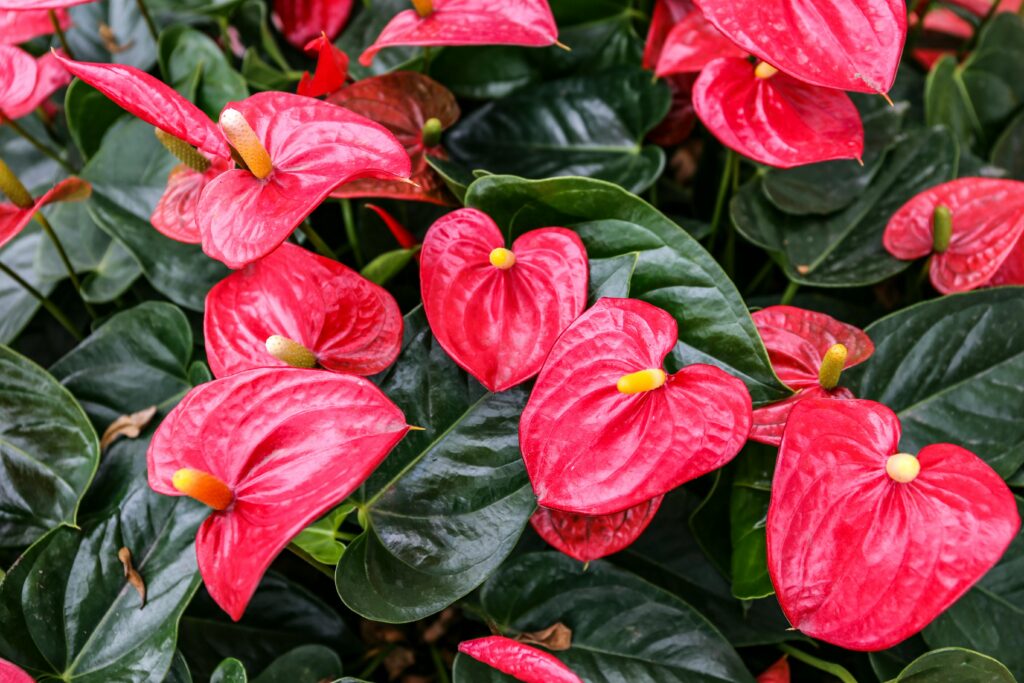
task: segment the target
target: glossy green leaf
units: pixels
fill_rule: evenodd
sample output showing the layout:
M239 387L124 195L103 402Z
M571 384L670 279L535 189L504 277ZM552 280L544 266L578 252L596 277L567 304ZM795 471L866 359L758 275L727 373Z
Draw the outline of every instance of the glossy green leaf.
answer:
M353 504L346 503L334 509L305 529L291 541L317 561L327 565L336 565L345 549L345 545L337 533L345 520L357 507Z
M130 65L145 71L154 65L156 58L156 43L151 35L139 10L136 0L99 0L69 8L73 27L66 32L70 46L76 58L83 61L106 62ZM105 41L100 29L101 25L106 25L110 31Z
M731 217L738 231L753 243L779 255L788 279L802 284L825 287L851 287L874 283L901 272L910 263L893 258L882 246L882 235L889 219L903 204L922 190L953 178L957 167L957 144L951 133L942 127L912 132L888 153L882 167L864 192L842 211L824 216L798 216L785 213L776 208L764 194L763 180L759 176L745 185L731 202Z
M1018 116L1014 118L994 144L991 156L992 163L1006 170L1009 177L1024 181L1024 110Z
M436 157L426 156L427 162L442 179L450 191L460 202L464 202L467 188L474 180L473 175L462 166L448 159L441 159Z
M976 652L960 648L947 648L929 652L913 662L889 683L1016 683L1016 680L1006 667L996 660Z
M219 664L210 677L210 683L247 683L248 679L246 670L243 664L238 660L234 658L226 658Z
M490 394L451 361L431 335L421 307L406 316L403 350L396 363L379 378L382 390L405 412L408 423L426 428L406 436L354 497L371 527L348 546L338 565L336 583L341 598L350 609L374 621L401 622L416 620L443 609L478 586L499 566L515 545L536 505L518 447L518 422L528 394L523 386L498 394Z
M123 244L134 255L146 277L156 289L179 305L197 311L203 310L205 296L210 287L229 273L224 266L204 255L199 246L180 243L163 236L150 225L149 218L166 185L167 176L177 161L156 139L151 126L137 119L127 118L119 121L108 131L101 148L82 171L81 176L93 184L93 195L87 204L89 212L99 227Z
M895 410L901 421L903 430L901 449L913 454L930 443L954 443L976 453L1005 478L1013 474L1024 462L1024 423L1021 419L1021 408L1024 404L1024 289L1011 287L982 290L943 297L912 306L877 321L865 330L875 344L875 352L869 360L848 372L843 381L857 396L878 401Z
M420 246L409 249L399 249L386 252L376 257L362 269L361 276L379 285L384 285L401 272L419 251Z
M0 310L3 314L0 318L0 343L10 343L16 338L40 308L39 302L18 283L4 272L0 272ZM35 258L43 237L42 233L37 231L26 231L6 245L0 253L0 261L44 295L49 295L56 286L56 281L44 278L35 267Z
M253 679L253 683L317 683L334 680L342 674L342 664L337 654L330 649L320 645L306 645L294 649L278 658L261 673Z
M736 598L746 600L765 597L775 592L768 573L766 551L766 523L777 449L766 445L750 442L736 459L731 492L729 517L732 548L731 565L732 593Z
M590 261L590 296L592 301L602 296L638 298L667 310L678 320L680 339L667 362L676 368L696 362L716 365L745 381L755 404L768 403L786 397L790 392L775 376L761 340L738 291L713 258L688 233L644 201L609 183L583 178L567 178L533 181L507 176L493 176L476 180L467 192L467 205L485 211L513 236L537 227L562 226L576 230L586 247Z
M195 104L215 120L229 101L242 100L249 95L245 80L230 64L221 48L206 35L187 26L178 25L161 32L158 52L160 68L166 82L183 94L197 73L199 77L195 97Z
M174 655L178 619L199 583L193 540L198 526L209 509L186 498L163 497L148 489L145 454L149 438L118 440L106 451L97 479L83 505L80 530L64 527L53 530L30 547L9 572L0 590L0 656L21 666L38 679L45 676L73 683L107 683L115 681L158 683L168 674ZM143 608L139 594L126 580L118 554L122 546L130 549L134 566L146 583L147 599Z
M249 84L257 90L273 90L290 91L294 89L296 81L278 69L264 61L256 48L249 47L244 54L241 69L242 75Z
M44 370L31 361L6 347L0 346L0 481L0 548L11 549L27 546L46 531L63 524L75 525L80 501L96 470L99 457L98 439L84 412L74 397Z
M480 595L481 611L506 635L538 630L561 621L573 631L572 648L554 654L585 680L629 681L633 683L696 683L716 681L735 683L754 681L733 648L707 620L682 600L634 575L599 560L588 567L558 552L524 554L505 566L488 581ZM478 679L456 674L456 683L477 683Z
M87 160L98 151L104 135L116 120L126 115L124 111L100 92L79 79L74 79L68 88L65 97L65 115L70 136L82 155Z
M465 117L446 134L445 145L455 160L472 169L482 169L492 173L517 175L530 178L581 175L611 181L635 192L644 191L658 178L664 166L664 153L659 147L643 144L643 137L664 118L670 106L670 93L664 83L653 81L649 72L636 68L622 67L594 74L547 82L519 91L485 106Z
M155 405L164 413L175 405L192 386L188 372L193 350L192 332L185 315L174 305L163 302L148 302L111 317L83 342L52 366L51 371L82 403L98 430L103 430L119 416L136 412Z
M167 676L164 680L164 683L192 683L193 680L187 663L180 651L176 651L169 671Z

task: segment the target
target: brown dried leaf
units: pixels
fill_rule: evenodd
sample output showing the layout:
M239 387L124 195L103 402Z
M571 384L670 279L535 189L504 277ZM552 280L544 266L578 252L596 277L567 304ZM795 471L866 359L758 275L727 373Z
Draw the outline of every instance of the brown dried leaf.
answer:
M119 437L136 438L154 417L157 411L156 405L129 415L122 415L109 425L103 434L100 442L101 450L104 450Z
M514 640L527 644L541 646L551 651L562 651L567 650L571 647L572 635L572 630L560 621L551 626L538 631L519 634Z
M415 653L409 648L398 646L390 651L383 661L384 667L388 673L389 680L394 680L397 678L409 668L415 664Z
M124 44L119 43L113 30L107 23L99 22L98 29L99 36L105 48L110 54L115 55L126 51L132 48L135 43L134 39Z
M126 547L122 547L118 552L118 558L123 566L124 574L128 581L137 591L141 599L140 609L144 608L146 601L146 586L142 577L133 565L131 551Z
M424 630L422 636L422 640L428 644L434 644L447 633L448 629L455 620L457 616L457 612L454 608L448 607L439 614L437 619Z

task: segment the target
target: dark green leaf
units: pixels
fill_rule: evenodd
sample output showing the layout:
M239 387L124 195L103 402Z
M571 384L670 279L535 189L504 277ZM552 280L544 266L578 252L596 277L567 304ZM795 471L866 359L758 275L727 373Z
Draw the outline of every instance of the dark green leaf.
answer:
M539 630L560 621L573 631L572 648L554 654L585 680L649 683L728 681L734 683L753 681L734 649L708 621L682 600L628 572L599 560L588 567L557 552L525 554L505 566L489 580L481 592L481 606L485 615L506 635ZM455 683L476 683L479 679L457 674Z
M46 531L63 524L75 524L80 500L96 471L99 455L98 439L84 412L72 395L42 368L6 347L0 346L0 487L0 548L20 548L28 545Z
M466 191L474 179L473 175L463 167L458 164L447 159L441 159L436 157L426 156L427 162L440 176L452 193L460 202L464 202Z
M778 210L764 194L763 180L759 177L746 184L731 202L732 220L741 234L753 243L779 255L789 279L802 284L825 287L850 287L874 283L896 274L906 268L909 262L895 259L882 246L882 235L889 219L904 203L921 191L954 177L957 165L957 145L952 135L942 127L912 132L887 154L882 167L865 191L843 211L825 216L793 216Z
M104 95L81 80L75 79L67 89L65 97L65 111L68 129L72 139L86 160L98 151L104 135L117 119L125 115L124 110L110 100Z
M5 273L0 272L0 314L0 343L10 343L18 336L40 307L38 301L19 284ZM0 261L45 296L49 295L57 285L54 280L45 279L34 266L36 256L43 238L41 231L26 231L7 244L0 253Z
M376 257L362 269L361 276L379 285L384 285L404 269L419 250L419 246L409 249L399 249L386 252Z
M1006 170L1010 177L1020 180L1024 180L1024 111L1013 119L993 146L991 159L994 164Z
M245 80L231 65L222 50L206 35L187 26L178 25L167 29L160 35L159 48L159 61L161 70L167 83L184 94L195 73L199 74L198 87L195 97L195 104L212 118L216 119L226 104L231 101L241 100L249 95Z
M889 683L1016 683L1016 679L1005 666L996 660L971 650L959 648L947 648L929 652L913 662Z
M238 660L233 658L227 658L222 661L213 672L210 678L210 683L247 683L248 679L246 670L242 663Z
M536 505L518 447L518 421L528 394L523 386L498 394L489 394L449 359L430 333L421 307L406 316L404 349L397 362L380 378L381 389L404 410L409 423L427 428L406 436L356 495L364 515L369 517L370 528L347 548L337 567L337 586L343 601L356 612L374 621L401 622L416 620L438 611L470 592L486 579L512 550Z
M1020 420L1024 403L1024 288L996 288L942 297L907 308L882 319L866 328L877 349L868 361L850 371L843 381L857 396L879 401L897 412L903 427L901 449L913 453L930 443L954 443L974 452L1004 477L1012 475L1024 462L1024 421Z
M70 46L76 58L83 61L102 62L130 65L145 71L152 67L156 60L156 44L149 32L135 0L100 0L69 8L73 26L67 33ZM109 31L108 40L103 40L105 31Z
M507 176L492 176L475 181L467 195L467 204L491 215L499 225L515 235L542 226L565 226L578 232L590 257L591 301L601 296L630 297L647 301L671 313L679 323L680 340L669 357L669 364L679 367L693 363L713 363L745 381L755 404L771 403L790 394L775 376L762 343L739 293L717 263L688 233L641 199L610 183L582 178L567 178L533 181Z
M730 526L732 545L731 572L733 596L745 600L765 597L775 592L768 574L766 552L766 522L777 449L751 441L735 460L735 473L733 477L730 505Z
M192 683L193 680L186 661L180 651L176 651L172 663L171 667L166 678L164 679L164 683Z
M547 82L517 92L483 107L463 119L446 135L445 146L455 160L472 169L483 169L492 173L513 174L531 178L577 175L612 181L634 192L644 191L658 178L664 165L664 153L659 147L643 144L643 137L664 118L669 109L670 93L664 83L653 81L649 71L623 67L595 74Z
M337 654L330 649L320 645L307 645L296 648L278 658L258 676L254 679L252 683L317 683L334 680L342 674L342 664Z
M244 55L241 70L242 75L253 88L263 91L272 90L291 91L295 86L296 81L263 60L255 48L248 48Z

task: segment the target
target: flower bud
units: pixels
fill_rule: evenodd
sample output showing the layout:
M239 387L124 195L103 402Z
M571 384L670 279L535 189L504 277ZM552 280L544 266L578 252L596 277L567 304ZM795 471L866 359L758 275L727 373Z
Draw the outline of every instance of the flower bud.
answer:
M438 118L432 117L425 122L422 128L422 139L424 147L429 148L433 147L439 144L441 139L441 135L443 131L442 124Z

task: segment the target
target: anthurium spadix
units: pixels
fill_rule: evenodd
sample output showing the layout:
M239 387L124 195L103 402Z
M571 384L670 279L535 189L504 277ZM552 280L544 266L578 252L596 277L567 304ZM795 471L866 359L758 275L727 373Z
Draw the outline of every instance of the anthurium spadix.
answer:
M211 507L211 512L200 528L195 542L200 572L211 597L234 619L238 621L269 564L297 533L356 489L408 430L403 413L374 385L361 377L293 368L256 369L204 384L190 391L159 426L148 449L149 485L159 493L175 496L187 495Z
M461 642L458 651L524 683L583 683L581 679L556 657L540 649L503 636L492 636Z
M827 88L870 93L886 93L894 82L907 33L907 7L904 0L778 0L768 3L757 0L695 0L706 18L728 38L748 52L801 81Z
M369 66L377 53L384 48L398 46L518 45L532 47L550 46L557 43L558 30L547 0L518 0L511 2L504 0L411 0L411 7L395 15L385 27L375 41L359 58L363 65Z
M752 318L764 343L777 376L796 392L793 396L753 411L753 423L750 439L770 445L779 445L789 414L796 403L809 397L828 398L853 398L853 393L839 384L841 372L866 360L874 351L873 343L863 331L825 314L790 306L772 306L753 313Z
M858 111L848 96L840 91L807 84L782 72L765 62L755 65L743 58L723 57L706 64L694 86L693 101L697 115L714 135L725 145L745 156L767 165L783 168L836 159L858 159L863 155L864 139L863 125Z
M360 177L408 178L410 171L409 157L394 136L383 127L341 107L307 97L279 92L264 92L226 106L217 123L162 82L132 67L62 60L69 70L131 113L197 149L212 165L221 160L230 166L205 182L195 207L195 219L205 253L236 269L272 251L341 183ZM244 167L235 169L229 161L234 158Z
M589 515L611 514L636 506L727 463L739 452L751 429L751 397L742 381L713 366L694 364L670 375L663 368L663 360L678 342L676 319L661 309L639 300L602 298L560 336L544 363L520 422L520 448L540 506Z
M9 166L0 158L0 248L20 233L42 207L55 202L84 200L90 196L92 189L90 184L76 177L66 178L37 198L33 198ZM2 201L5 195L8 201Z
M1024 284L1024 182L989 178L961 178L928 189L914 197L892 216L884 231L883 244L888 252L899 259L915 259L930 255L929 274L933 287L945 294L966 291L987 285Z
M999 560L1021 525L1014 496L999 475L973 453L953 444L926 445L917 455L899 452L901 429L897 416L888 408L873 401L812 399L802 400L793 408L779 452L767 521L767 555L769 572L780 604L791 625L808 635L848 649L867 651L889 648L918 632L954 602Z
M504 391L536 375L555 340L586 307L588 264L585 248L576 233L564 228L543 228L524 233L507 249L501 231L490 217L476 209L461 209L443 216L431 226L424 238L420 262L421 288L424 310L434 336L452 359L493 392Z
M540 507L531 518L530 522L535 531L550 545L565 554L583 562L589 562L619 552L633 543L649 525L661 504L663 495L620 512L604 515L585 515Z
M273 252L233 273L212 288L206 298L204 330L208 362L215 377L222 377L257 367L321 367L328 370L359 375L375 375L392 363L400 351L403 325L400 310L390 293L338 262L325 258L292 244L284 243Z

